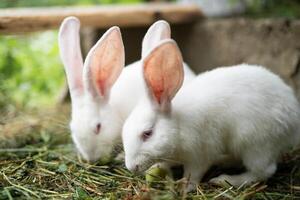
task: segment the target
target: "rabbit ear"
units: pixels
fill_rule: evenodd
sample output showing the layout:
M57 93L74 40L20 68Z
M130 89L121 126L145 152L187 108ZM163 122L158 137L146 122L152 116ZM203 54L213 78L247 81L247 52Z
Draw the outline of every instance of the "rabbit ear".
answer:
M159 44L161 40L166 39L170 39L171 35L170 25L166 21L162 20L158 20L160 21L155 22L148 30L144 37L142 45L142 58L146 56L153 48Z
M71 96L73 100L75 95L82 95L83 93L82 73L83 67L83 62L81 52L80 43L80 39L79 34L80 24L79 20L75 17L67 17L62 23L59 32L59 39L58 37L59 42L60 56L62 60L65 70Z
M84 81L87 91L91 92L94 97L98 96L103 97L108 97L111 88L119 76L124 66L125 62L125 56L123 43L120 30L118 27L113 27L108 30L89 52L86 59L85 63L84 72Z
M181 53L175 41L169 39L164 41L151 51L148 56L144 59L143 66L143 73L145 81L147 85L151 100L154 104L159 106L160 110L164 111L168 111L170 109L171 101L181 86L183 81L183 62L182 58Z

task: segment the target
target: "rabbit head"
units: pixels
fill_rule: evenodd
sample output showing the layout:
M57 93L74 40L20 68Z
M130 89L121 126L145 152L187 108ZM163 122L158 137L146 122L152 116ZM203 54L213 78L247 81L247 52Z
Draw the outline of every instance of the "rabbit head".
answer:
M174 41L170 39L166 39L154 48L143 60L143 75L146 85L147 94L143 100L135 107L131 114L127 119L123 127L123 131L122 135L125 154L125 162L126 166L129 170L138 172L145 170L155 163L161 161L172 159L170 155L175 155L176 147L179 141L178 136L178 125L174 119L172 112L171 102L173 98L182 85L184 77L182 56L179 49Z
M120 31L118 27L111 27L92 48L89 52L84 63L82 57L80 47L80 40L79 35L80 23L78 19L74 17L68 17L63 21L59 31L59 41L60 55L65 69L72 102L72 116L70 126L72 134L72 138L78 150L85 160L94 161L102 157L110 156L113 145L110 144L118 136L122 126L117 111L112 108L109 104L110 90L119 76L124 66L124 48Z

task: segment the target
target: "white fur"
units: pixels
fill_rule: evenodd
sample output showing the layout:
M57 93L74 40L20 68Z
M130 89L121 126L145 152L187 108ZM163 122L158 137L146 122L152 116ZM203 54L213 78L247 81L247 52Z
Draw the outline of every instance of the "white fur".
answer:
M79 152L86 160L93 161L105 157L110 157L115 145L121 143L121 132L124 121L136 104L139 98L144 95L144 82L142 78L142 69L140 61L134 63L126 67L122 72L110 90L110 94L104 97L97 95L93 92L93 84L89 84L92 78L92 74L86 61L83 67L79 42L79 20L74 17L70 17L65 19L61 26L59 36L59 41L62 59L64 63L70 89L72 100L72 117L70 125L73 140ZM158 34L170 31L168 23L163 21L159 21L150 27L152 31L146 34L144 41L148 45L143 45L143 52L147 48L153 48L160 39L166 39ZM78 77L82 76L84 89L83 94L77 94L77 90L72 90L72 86L76 76ZM74 65L78 65L85 69L82 75L78 74L80 70L74 75ZM108 33L111 29L104 35L90 52L87 58L92 57L95 48ZM186 66L188 80L195 77L194 73ZM98 123L101 123L101 129L99 134L93 134ZM78 57L81 57L81 63L78 63ZM166 33L167 39L170 34ZM77 54L73 54L74 50ZM123 56L120 52L120 57Z
M214 164L218 164L225 156L234 160L240 160L247 169L245 173L233 176L222 175L210 181L218 184L223 183L225 179L235 186L265 180L274 174L278 157L290 147L294 146L300 140L299 127L300 114L299 105L291 88L284 83L279 77L262 67L244 64L235 66L229 67L223 67L201 74L185 87L178 92L171 103L172 107L170 113L160 112L153 104L153 99L146 97L140 101L126 121L123 128L123 141L125 153L125 162L128 169L134 171L144 171L155 163L165 161L184 165L184 176L190 180L188 190L193 189L203 176L206 171ZM144 143L141 138L142 131L153 128L153 135Z

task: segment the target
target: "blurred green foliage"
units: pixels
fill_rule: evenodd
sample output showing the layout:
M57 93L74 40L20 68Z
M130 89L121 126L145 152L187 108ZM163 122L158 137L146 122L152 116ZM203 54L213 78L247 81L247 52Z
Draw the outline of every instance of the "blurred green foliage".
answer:
M47 105L55 98L64 82L64 78L63 69L58 54L57 33L52 31L47 31L47 32L22 36L4 36L0 37L0 53L1 57L0 62L0 91L2 95L0 97L0 106L3 107L11 106L15 104L22 107L25 106L32 106Z
M42 33L38 33L22 36L0 36L0 110L4 108L27 107L41 107L45 105L50 105L60 92L64 82L64 77L63 68L58 53L57 32L50 31ZM252 0L246 15L252 17L277 17L300 18L300 0ZM113 3L131 3L140 2L144 0L0 0L0 8L20 7L54 6L77 5L89 5ZM233 3L238 0L232 0Z
M59 57L56 31L48 31L43 33L36 33L28 35L8 36L0 36L0 110L6 109L27 108L48 106L54 103L55 98L59 95L60 91L63 86L65 77L63 72L63 68ZM89 5L115 3L130 3L139 2L142 0L0 0L0 8L23 7L52 6L77 5Z
M247 16L258 18L261 17L278 17L283 18L281 17L293 19L294 18L300 18L300 0L252 0L246 13Z

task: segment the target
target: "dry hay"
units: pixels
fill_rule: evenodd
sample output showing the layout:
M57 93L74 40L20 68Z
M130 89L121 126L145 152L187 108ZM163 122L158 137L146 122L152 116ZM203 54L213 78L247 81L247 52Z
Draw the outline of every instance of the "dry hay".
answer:
M23 113L15 115L8 115L0 120L0 141L1 146L0 153L0 199L113 199L300 199L300 151L295 151L285 156L281 164L279 165L277 173L266 183L255 184L250 187L244 188L234 188L229 185L222 188L203 183L198 188L196 192L187 194L179 191L185 184L183 180L173 181L168 178L156 184L149 186L145 180L143 175L136 176L126 170L122 161L113 161L109 163L96 163L92 164L85 162L78 158L71 143L69 136L67 122L69 113L68 108L55 110L31 113ZM221 173L220 169L212 169L208 177L216 174Z

